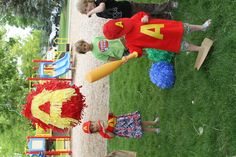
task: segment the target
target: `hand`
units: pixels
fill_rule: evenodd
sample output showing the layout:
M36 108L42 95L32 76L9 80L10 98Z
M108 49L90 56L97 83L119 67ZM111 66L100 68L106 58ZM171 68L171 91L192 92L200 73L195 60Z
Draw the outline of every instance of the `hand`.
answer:
M92 15L89 11L86 15L90 18Z
M128 62L128 60L127 56L123 56L122 59L124 65L126 62Z
M100 121L100 126L101 124L102 129L104 129L104 125L103 122Z
M105 126L104 121L100 121L100 125L103 132L106 133L106 129Z
M143 17L141 20L142 23L148 23L149 19L150 18L146 15L144 16Z

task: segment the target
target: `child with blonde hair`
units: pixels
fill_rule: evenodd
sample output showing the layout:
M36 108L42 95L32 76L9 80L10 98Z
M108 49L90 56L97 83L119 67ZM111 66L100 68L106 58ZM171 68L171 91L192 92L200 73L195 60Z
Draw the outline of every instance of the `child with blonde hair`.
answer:
M140 3L133 2L127 1L106 0L79 0L77 4L77 8L80 13L85 14L89 17L94 14L95 14L99 17L113 19L128 17L130 17L138 12L143 11L150 13L153 17L163 18L167 18L170 19L171 15L170 11L178 7L178 3L176 2L170 1L160 4Z
M105 37L101 36L94 38L91 43L85 42L87 41L81 40L77 41L74 45L74 48L76 52L81 54L85 54L90 51L92 52L93 56L100 60L105 61L113 61L121 59L124 56L129 54L128 50L125 47L123 43L122 39L111 40L107 40Z

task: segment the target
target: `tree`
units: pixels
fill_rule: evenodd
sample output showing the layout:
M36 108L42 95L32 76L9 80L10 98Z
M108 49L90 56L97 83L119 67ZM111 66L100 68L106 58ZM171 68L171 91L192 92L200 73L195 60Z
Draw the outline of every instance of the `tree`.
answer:
M42 36L42 31L36 30L35 30L33 31L31 36L29 36L21 42L15 43L11 50L11 55L16 56L22 60L22 65L19 66L24 75L25 76L29 77L33 74L36 72L32 70L32 67L38 65L32 62L33 59L40 59L41 57L41 53L40 53L42 45L43 45ZM20 40L19 38L18 40Z
M42 0L0 0L0 12L1 16L0 19L0 23L5 24L13 25L24 28L25 27L30 26L35 27L39 27L43 28L48 25L50 24L50 19L51 13L54 7L60 7L64 2L64 0L46 0L48 1Z
M33 31L31 36L30 36L24 40L17 38L15 39L13 38L8 41L4 41L4 35L7 31L3 29L0 29L0 64L0 115L0 142L1 140L0 146L1 150L0 152L0 156L14 156L15 153L20 153L21 155L24 151L24 146L26 142L25 137L28 133L28 132L32 134L33 129L29 121L24 118L20 113L22 108L22 106L25 102L25 97L29 90L28 80L24 79L32 74L32 69L33 63L30 61L33 59L40 59L40 49L41 31ZM22 61L22 65L18 65L17 61L20 57ZM23 73L18 73L20 68Z

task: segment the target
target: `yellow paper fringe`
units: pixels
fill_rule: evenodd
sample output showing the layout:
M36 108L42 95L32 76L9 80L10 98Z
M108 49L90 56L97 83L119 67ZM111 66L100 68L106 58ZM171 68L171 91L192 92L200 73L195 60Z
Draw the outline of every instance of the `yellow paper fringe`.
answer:
M61 118L62 106L63 102L69 101L71 97L76 95L75 90L76 89L70 88L65 88L67 89L55 90L57 91L44 90L39 94L34 97L32 101L31 110L32 114L35 118L39 119L46 124L50 124L57 127L62 129L71 127L71 124L75 124L79 122L75 119L71 118ZM48 114L43 111L39 109L39 107L49 101L50 103L50 114Z

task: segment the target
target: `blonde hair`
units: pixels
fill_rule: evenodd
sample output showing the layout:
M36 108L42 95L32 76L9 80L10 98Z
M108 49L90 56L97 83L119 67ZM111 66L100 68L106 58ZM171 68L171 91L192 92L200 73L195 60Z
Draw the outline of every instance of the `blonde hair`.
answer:
M78 0L77 5L77 10L82 14L86 14L85 9L87 7L88 3L94 3L94 0Z
M81 46L85 43L88 43L86 41L82 40L78 40L74 45L75 51L82 54L83 54L87 53L81 50Z

